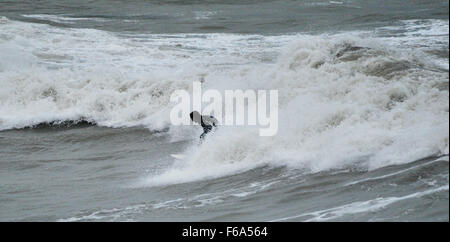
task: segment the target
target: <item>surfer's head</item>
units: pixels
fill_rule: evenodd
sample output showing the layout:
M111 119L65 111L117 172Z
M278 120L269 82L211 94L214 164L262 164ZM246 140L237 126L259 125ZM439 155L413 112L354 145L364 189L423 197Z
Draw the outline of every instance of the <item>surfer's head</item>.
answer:
M191 120L195 122L200 124L201 122L201 116L199 112L198 111L194 111L190 113L190 116Z

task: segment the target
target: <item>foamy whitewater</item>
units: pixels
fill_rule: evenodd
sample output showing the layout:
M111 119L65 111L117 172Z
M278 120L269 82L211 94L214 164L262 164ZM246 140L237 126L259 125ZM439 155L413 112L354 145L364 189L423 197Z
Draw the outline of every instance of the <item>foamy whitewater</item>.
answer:
M213 11L195 11L188 16L176 11L180 6L170 6L178 20L183 16L191 21L210 21L214 24L179 33L168 21L167 32L158 29L130 30L130 26L159 26L159 18L136 18L131 15L104 16L96 14L72 15L65 13L45 14L25 11L15 17L4 13L0 23L0 221L448 221L449 147L449 27L447 2L446 17L418 16L393 19L383 24L369 18L354 18L351 25L331 31L326 27L316 30L288 29L281 33L270 29L247 33L229 31L235 25L214 21L228 12L219 6ZM172 126L169 112L176 103L170 102L170 96L177 88L192 92L192 81L204 80L203 89L279 90L279 126L277 136L260 137L255 126L222 126L199 146L198 137L202 131L199 126ZM323 5L301 5L311 11L319 11L325 6L331 8L366 9L363 3L325 1ZM183 152L187 158L178 161L169 155ZM9 7L0 2L0 8L6 12ZM111 31L113 23L123 30ZM367 27L354 27L353 23L358 22Z

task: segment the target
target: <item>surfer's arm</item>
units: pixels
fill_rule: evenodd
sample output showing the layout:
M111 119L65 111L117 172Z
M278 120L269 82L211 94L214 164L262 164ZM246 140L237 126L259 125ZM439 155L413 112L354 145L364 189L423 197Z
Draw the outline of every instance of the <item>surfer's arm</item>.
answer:
M217 127L218 123L218 120L212 116L210 116L211 122L214 127Z
M218 120L216 119L212 116L202 116L202 126L212 126L216 127L218 124Z

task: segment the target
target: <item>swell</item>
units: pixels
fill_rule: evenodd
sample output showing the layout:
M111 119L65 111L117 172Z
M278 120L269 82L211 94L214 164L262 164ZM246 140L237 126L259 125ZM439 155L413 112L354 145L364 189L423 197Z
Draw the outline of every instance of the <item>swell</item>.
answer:
M95 126L96 124L95 122L83 119L79 119L77 120L57 120L48 122L44 122L32 125L26 126L22 128L15 128L18 129L51 129L72 128L83 128L91 126Z

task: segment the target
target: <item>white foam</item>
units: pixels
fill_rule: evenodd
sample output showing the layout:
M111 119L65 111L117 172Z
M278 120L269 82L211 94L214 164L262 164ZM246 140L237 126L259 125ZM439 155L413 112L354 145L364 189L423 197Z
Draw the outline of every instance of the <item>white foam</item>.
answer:
M431 72L425 74L408 70L391 79L385 77L365 74L385 62L400 61L414 61L413 53L409 56L402 53L396 56L395 50L384 49L373 43L353 37L351 41L356 45L377 48L379 55L363 57L356 61L339 62L332 58L329 53L334 46L346 41L335 38L331 41L318 37L306 37L292 44L279 59L276 67L266 72L262 76L250 71L243 77L231 75L230 79L236 79L255 87L278 88L280 93L280 126L278 135L274 137L259 137L253 128L228 128L220 130L213 135L200 147L195 149L187 161L160 175L149 179L149 185L185 182L228 175L265 165L277 166L284 165L296 168L305 168L315 172L360 164L369 169L410 162L432 155L448 153L448 90L439 90L433 87L448 80L448 74L435 75ZM401 101L395 102L396 97L401 97ZM251 81L259 77L258 83ZM314 67L323 62L320 68Z
M436 19L423 19L419 20L406 20L400 21L395 26L383 27L377 29L376 34L388 35L388 37L379 38L384 41L389 45L401 48L419 49L425 51L440 49L448 52L449 41L448 43L449 21ZM448 58L438 58L428 55L420 55L420 58L425 59L429 62L433 62L435 66L448 71L449 65Z

